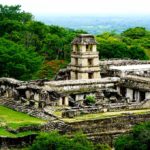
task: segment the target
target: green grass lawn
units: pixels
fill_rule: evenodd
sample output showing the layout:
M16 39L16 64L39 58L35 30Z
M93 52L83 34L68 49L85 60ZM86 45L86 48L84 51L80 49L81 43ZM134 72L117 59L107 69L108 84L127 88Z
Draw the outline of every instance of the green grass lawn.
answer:
M27 135L35 132L33 131L29 131L16 134L11 133L6 129L9 128L14 129L14 130L20 127L28 126L32 126L32 125L34 126L46 123L47 121L33 117L30 116L26 114L15 111L11 109L7 108L3 106L0 106L0 136L6 136L13 137Z
M79 116L72 118L62 118L63 121L68 122L75 122L88 120L97 119L101 119L113 117L126 115L127 114L141 114L150 113L150 109L144 109L140 110L128 110L124 111L110 112L100 113L92 114L88 114Z

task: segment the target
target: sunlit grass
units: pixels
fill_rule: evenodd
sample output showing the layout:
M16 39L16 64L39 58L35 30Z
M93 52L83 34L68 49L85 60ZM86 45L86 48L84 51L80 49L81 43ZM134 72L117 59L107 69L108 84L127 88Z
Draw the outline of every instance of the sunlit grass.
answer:
M20 127L35 126L45 124L47 121L37 118L29 116L29 115L15 111L11 109L7 108L3 106L0 106L0 136L6 136L11 137L22 136L27 135L32 133L33 135L34 131L20 132L22 133L15 134L11 133L6 129L9 128L15 130L19 128Z
M3 137L9 137L13 138L17 137L21 137L29 135L39 133L36 131L28 131L22 132L15 134L8 131L4 128L0 128L0 136Z
M0 106L0 123L1 123L5 124L4 123L11 126L15 128L25 125L34 124L42 124L47 122L43 120L38 118L32 117L26 114L15 111L10 109L3 106Z
M121 116L129 114L141 114L150 113L150 109L145 109L141 110L128 110L124 111L110 112L100 113L92 114L88 114L79 116L72 118L62 118L63 121L68 122L75 122L88 120L97 119L111 118L112 117Z

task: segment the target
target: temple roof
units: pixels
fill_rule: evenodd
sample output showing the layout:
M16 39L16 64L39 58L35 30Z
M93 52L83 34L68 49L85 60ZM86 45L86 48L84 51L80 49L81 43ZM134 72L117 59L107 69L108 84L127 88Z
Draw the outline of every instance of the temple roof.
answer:
M72 42L72 44L76 44L74 45L79 44L86 44L84 45L90 44L94 45L97 44L97 43L93 35L89 34L81 34L77 36Z

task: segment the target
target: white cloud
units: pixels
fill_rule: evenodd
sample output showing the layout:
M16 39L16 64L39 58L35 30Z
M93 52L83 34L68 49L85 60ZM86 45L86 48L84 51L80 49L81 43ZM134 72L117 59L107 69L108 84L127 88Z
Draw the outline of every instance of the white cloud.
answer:
M60 14L58 15L65 14L74 14L78 15L91 14L104 14L102 13L109 14L122 14L126 13L131 14L150 14L150 8L149 10L150 2L149 0L36 0L10 0L0 0L1 5L2 4L6 4L11 5L18 4L22 5L22 9L29 12L33 13L34 15L39 14L46 14L44 13L51 14Z

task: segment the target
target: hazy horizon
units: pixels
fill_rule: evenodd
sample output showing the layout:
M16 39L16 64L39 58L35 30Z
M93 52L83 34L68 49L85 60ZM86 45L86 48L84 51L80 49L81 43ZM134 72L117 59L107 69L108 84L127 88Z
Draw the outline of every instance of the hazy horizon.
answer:
M144 28L150 29L150 8L149 10L150 2L147 0L138 0L134 1L128 0L89 0L85 2L86 1L76 0L41 0L34 2L36 1L22 0L0 0L0 4L7 5L18 5L18 4L22 6L21 9L27 12L28 12L32 13L35 19L35 20L43 22L49 25L56 25L73 29L81 29L93 34L97 34L102 33L108 31L114 31L118 33L120 33L128 28L139 26L146 27Z
M150 5L150 1L146 0L135 0L137 1L131 0L90 0L86 1L76 0L40 0L36 1L24 0L0 0L0 4L7 5L21 5L22 10L29 12L30 12L36 17L40 15L59 16L84 16L107 15L118 15L116 14L123 15L150 15L150 11L149 7Z

